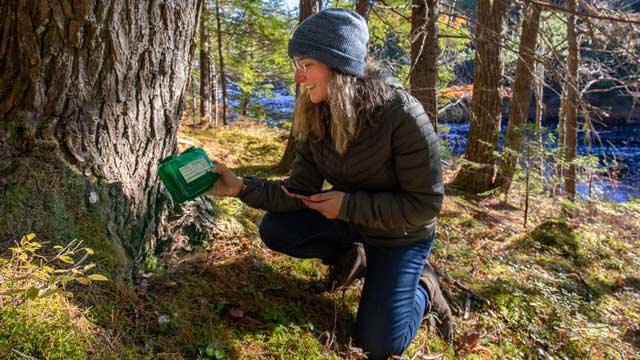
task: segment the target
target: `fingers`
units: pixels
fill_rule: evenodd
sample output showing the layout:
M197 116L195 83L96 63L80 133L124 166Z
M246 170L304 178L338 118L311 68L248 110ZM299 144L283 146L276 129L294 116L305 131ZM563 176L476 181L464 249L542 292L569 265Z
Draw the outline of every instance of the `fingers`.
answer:
M338 216L344 195L344 193L337 191L328 192L312 195L309 200L302 200L307 207L317 211L327 218L332 220Z
M214 168L210 170L210 172L215 173L217 173L221 175L225 182L227 182L232 179L236 177L234 173L223 164L214 162Z
M315 194L310 196L311 201L323 201L332 199L337 197L338 193L339 192L332 191L328 191L330 192L323 192Z
M321 207L321 205L316 202L312 201L308 199L299 199L302 200L306 207L316 210L319 210Z
M336 215L332 215L331 208L331 204L326 201L317 202L313 201L303 200L303 203L309 208L318 212L328 219L332 219L336 217Z
M216 162L214 162L214 168L213 168L209 171L216 173L222 174L228 172L229 170L224 164Z

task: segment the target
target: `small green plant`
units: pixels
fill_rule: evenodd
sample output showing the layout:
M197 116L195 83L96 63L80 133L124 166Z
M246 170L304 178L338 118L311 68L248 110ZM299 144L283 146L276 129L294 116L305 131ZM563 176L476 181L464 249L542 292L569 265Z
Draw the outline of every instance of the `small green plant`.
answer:
M86 275L87 272L95 267L95 263L82 265L90 255L94 253L92 249L87 247L82 247L82 241L74 240L63 246L57 245L52 248L58 252L51 259L36 253L42 248L42 244L34 240L36 235L32 233L22 237L16 247L11 247L12 257L10 265L18 271L17 275L4 279L9 288L1 292L1 296L16 296L21 299L16 303L19 305L28 300L47 297L59 292L70 297L71 293L64 291L65 287L71 280L87 286L94 281L108 281L107 277L101 274L94 274ZM82 254L78 260L74 260L74 256ZM63 266L57 269L56 266Z
M206 345L207 346L202 345L198 347L198 359L215 359L220 360L228 358L226 353L224 344L217 341L213 341Z
M95 263L83 264L94 251L90 248L82 246L82 241L74 240L65 246L52 246L56 254L47 256L38 252L44 247L42 243L35 241L36 234L28 234L20 238L15 247L10 248L11 256L9 260L0 259L0 312L0 358L10 357L23 352L42 355L47 358L51 358L48 354L74 354L81 352L86 341L80 338L80 332L70 320L71 316L67 310L58 308L52 304L44 305L43 299L56 296L69 297L73 295L64 288L71 282L88 285L95 281L108 281L107 277L98 273L86 274L95 267ZM35 311L21 309L32 305L39 312L52 312L43 316L47 319L33 319L30 314ZM67 333L68 340L60 341L62 333Z
M607 174L607 170L601 165L598 157L594 155L586 155L582 156L577 156L573 162L576 165L578 180L587 184L588 191L587 195L590 199L594 195L593 190L593 184L594 180L598 180L600 174Z

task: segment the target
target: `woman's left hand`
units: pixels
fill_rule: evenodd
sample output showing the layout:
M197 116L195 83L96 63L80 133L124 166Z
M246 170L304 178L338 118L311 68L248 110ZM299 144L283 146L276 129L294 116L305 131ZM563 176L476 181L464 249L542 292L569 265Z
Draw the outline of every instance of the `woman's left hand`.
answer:
M336 191L330 191L312 195L309 200L302 200L307 207L315 210L319 212L324 216L329 219L334 219L338 217L342 204L345 194L344 192Z

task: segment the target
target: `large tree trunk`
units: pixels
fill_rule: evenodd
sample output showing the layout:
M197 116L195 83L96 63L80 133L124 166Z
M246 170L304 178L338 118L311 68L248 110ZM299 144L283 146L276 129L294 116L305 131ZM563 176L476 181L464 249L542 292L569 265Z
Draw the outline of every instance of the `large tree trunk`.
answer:
M420 101L425 109L434 127L437 132L437 94L436 90L437 76L437 60L439 52L438 41L438 27L437 23L438 15L438 0L412 0L412 31L411 61L410 86L412 95Z
M567 5L569 12L567 20L568 53L567 64L568 70L566 80L567 95L565 111L565 160L569 165L564 173L565 191L570 199L574 200L576 192L576 169L573 161L576 157L577 137L577 99L578 95L577 91L578 83L578 55L577 38L575 26L576 21L574 13L577 8L576 0L568 0Z
M509 191L519 156L523 140L523 127L525 126L529 109L534 73L535 55L540 21L541 7L529 2L523 12L523 18L522 33L519 46L518 59L516 70L516 76L513 85L512 105L504 145L503 154L494 186L501 186L506 195Z
M291 131L284 154L277 166L284 171L288 171L295 158L296 152L297 141L293 135L292 131ZM299 7L299 24L308 17L320 11L322 2L319 0L300 0ZM296 99L298 96L298 85L296 85ZM292 125L291 129L293 129L293 123L296 118L292 118Z
M204 0L200 17L200 116L208 125L211 120L211 93L211 63L209 49L209 33L208 29L209 25L209 12L207 2Z
M159 160L175 151L177 129L193 51L192 40L200 6L200 1L88 1L16 0L0 4L0 155L0 244L25 232L35 232L42 238L62 243L76 238L83 240L104 257L101 263L125 278L131 265L143 259L158 237L165 197L156 174Z
M471 192L478 193L492 189L495 161L493 153L497 148L501 117L501 80L502 74L501 45L503 17L505 10L504 0L478 0L478 21L475 40L476 50L474 77L474 86L472 102L472 116L468 138L465 151L466 162L463 166L453 182L453 186Z

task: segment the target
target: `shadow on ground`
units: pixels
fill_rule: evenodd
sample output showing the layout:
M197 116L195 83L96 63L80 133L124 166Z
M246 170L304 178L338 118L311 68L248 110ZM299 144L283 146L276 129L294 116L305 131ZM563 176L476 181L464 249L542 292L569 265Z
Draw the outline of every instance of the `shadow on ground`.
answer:
M318 284L293 275L286 269L277 269L259 254L252 253L218 263L211 256L197 255L175 266L168 272L160 276L148 279L134 290L128 285L115 285L109 290L110 294L96 293L81 296L85 306L91 305L95 316L101 325L111 329L116 335L125 334L138 345L158 353L178 355L194 359L205 346L219 346L225 349L226 357L239 358L239 345L229 345L247 336L269 339L277 327L300 329L312 333L314 338L324 342L331 334L335 334L335 342L340 345L347 344L354 319L351 311L342 304L353 301L349 292L332 296L319 290ZM113 303L106 305L95 304L97 299L113 298ZM112 309L112 314L100 314L102 310ZM296 341L295 336L286 341Z

